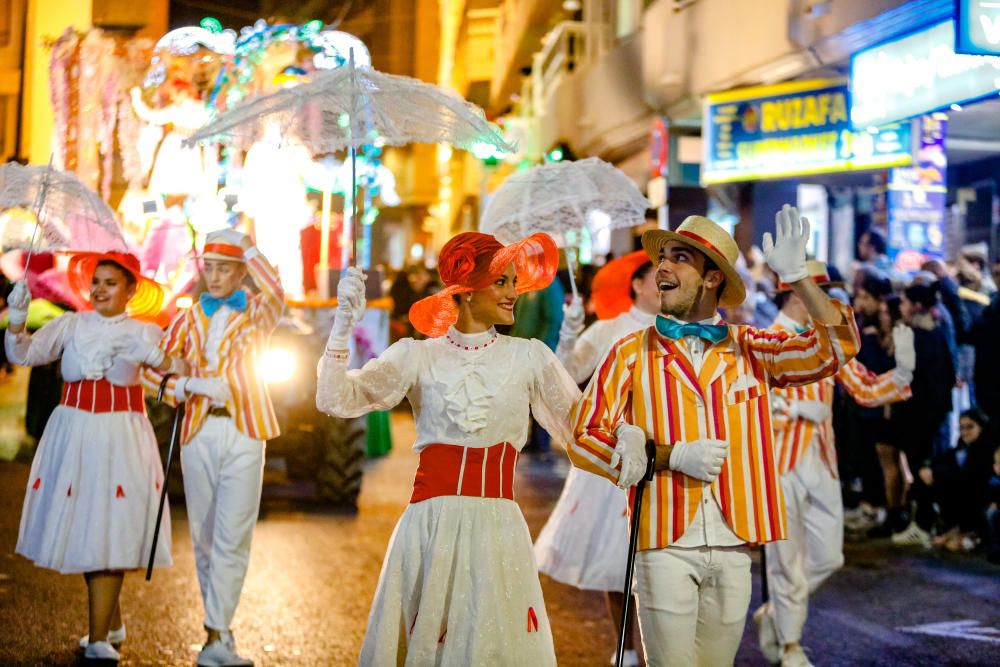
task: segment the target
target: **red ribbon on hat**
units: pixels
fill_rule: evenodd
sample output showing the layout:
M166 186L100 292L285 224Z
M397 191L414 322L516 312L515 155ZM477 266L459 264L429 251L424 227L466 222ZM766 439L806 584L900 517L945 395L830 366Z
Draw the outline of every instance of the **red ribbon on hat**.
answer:
M213 252L234 257L242 257L244 253L242 248L229 244L211 243L205 245L203 252L206 253Z
M720 256L726 259L726 255L719 250L715 245L702 237L692 232L685 230L676 231L677 234L689 238L706 247Z

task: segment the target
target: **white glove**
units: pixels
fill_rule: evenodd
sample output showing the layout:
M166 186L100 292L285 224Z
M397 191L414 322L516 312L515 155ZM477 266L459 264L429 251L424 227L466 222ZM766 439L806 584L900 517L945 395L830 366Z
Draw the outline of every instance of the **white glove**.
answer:
M788 284L807 278L809 274L806 268L806 249L810 234L810 227L808 219L800 217L797 209L786 204L775 216L775 238L769 232L763 235L762 249L766 262L778 275L781 281Z
M347 350L354 325L364 314L366 302L365 295L365 275L358 267L349 267L341 278L338 287L338 305L335 316L335 320L328 339L327 348L333 350Z
M722 465L728 455L729 443L725 441L713 439L701 439L690 442L676 444L671 453L668 465L670 469L710 483L715 481L721 471Z
M896 368L911 377L916 365L916 354L914 344L914 334L912 329L908 326L902 323L898 323L892 330L892 336L894 347Z
M7 299L9 322L12 325L23 325L26 321L29 307L31 300L31 295L26 280L21 280L16 282L12 290Z
M824 422L832 417L832 410L826 403L819 401L805 400L807 401L791 401L790 406L789 413L791 417L798 417L819 424Z
M582 301L579 296L573 298L569 304L563 306L563 320L560 328L559 341L559 345L563 347L571 348L584 329L585 314Z
M186 395L197 394L210 398L213 403L224 405L230 400L231 396L229 387L227 382L220 378L216 377L181 377L177 384L177 391Z
M624 489L628 489L640 481L645 473L648 462L645 445L647 439L644 430L634 425L622 423L616 429L615 433L617 440L615 451L611 459L611 467L617 467L620 460L621 465L617 487Z
M145 340L138 335L132 334L118 341L115 346L116 351L119 356L139 366L143 364L155 367L161 366L165 358L165 353L159 346Z

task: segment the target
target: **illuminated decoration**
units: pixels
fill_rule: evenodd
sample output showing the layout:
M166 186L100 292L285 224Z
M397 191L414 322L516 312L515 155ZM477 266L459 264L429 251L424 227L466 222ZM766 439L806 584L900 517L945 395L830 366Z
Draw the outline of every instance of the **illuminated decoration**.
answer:
M841 80L813 80L750 88L709 95L706 101L703 125L705 153L701 179L707 184L886 168L911 164L911 130L908 124L894 124L857 131L852 130L848 115L847 88Z
M313 64L318 69L332 69L345 65L348 61L351 50L354 50L355 67L371 67L371 59L369 51L365 44L357 37L348 33L340 31L325 31L319 33L319 39L323 49L313 57Z
M546 157L548 162L558 162L562 161L564 157L564 151L560 148L555 148L548 152Z
M1000 56L956 55L955 46L955 22L949 20L917 33L857 53L851 58L850 92L852 104L851 119L854 127L860 128L913 117L949 107L952 103L963 103L996 94L1000 80Z
M1000 4L994 0L958 0L958 8L956 26L956 52L962 54L987 55L1000 55Z
M233 30L221 30L221 26L215 19L202 21L203 26L207 22L214 27L219 27L218 31L209 30L203 27L188 26L173 30L164 35L155 45L154 52L165 52L175 55L191 55L197 52L199 48L206 48L217 53L229 55L235 54L236 34Z
M193 306L193 298L188 295L181 295L175 300L175 304L178 309L187 309Z

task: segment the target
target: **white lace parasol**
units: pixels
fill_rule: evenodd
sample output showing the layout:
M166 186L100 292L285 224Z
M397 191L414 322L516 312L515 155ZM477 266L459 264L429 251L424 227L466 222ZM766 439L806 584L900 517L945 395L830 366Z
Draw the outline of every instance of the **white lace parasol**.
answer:
M410 143L445 143L470 151L475 144L486 144L504 152L512 152L513 148L505 143L497 127L488 122L479 107L439 87L408 77L386 74L367 67L344 66L334 70L315 72L307 83L256 99L224 113L189 138L188 144L210 141L228 141L246 147L265 136L272 125L277 124L282 134L293 134L318 155L366 145L400 145Z
M128 247L115 214L101 198L74 175L45 166L23 165L11 162L0 167L0 210L23 209L36 213L43 238L34 245L44 250L122 250ZM34 230L28 233L25 215L11 217L3 233L4 244L10 247L30 247Z
M567 232L605 227L620 228L635 226L644 222L646 210L652 205L624 173L605 161L592 157L581 160L544 164L510 176L492 196L480 222L480 231L495 235L502 243L510 243L537 232L549 233L562 245Z

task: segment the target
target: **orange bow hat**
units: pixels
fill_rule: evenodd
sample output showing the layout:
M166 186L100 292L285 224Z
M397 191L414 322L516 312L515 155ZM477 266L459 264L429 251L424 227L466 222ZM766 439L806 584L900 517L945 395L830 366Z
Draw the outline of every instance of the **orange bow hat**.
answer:
M453 298L457 294L472 292L487 287L503 274L513 262L517 278L516 291L521 294L547 287L555 277L559 262L558 249L551 237L543 233L538 233L505 247L491 235L475 232L465 232L455 236L446 243L439 256L438 270L445 288L439 292L414 303L409 310L410 323L420 332L430 337L442 336L458 319L458 308Z
M638 269L651 261L644 250L639 250L610 261L595 274L591 288L591 300L598 318L602 320L611 319L629 310L632 304L631 289L632 281Z
M70 286L84 300L89 302L90 288L93 276L98 264L103 261L110 261L120 266L136 279L136 293L127 304L127 313L134 318L151 322L155 321L162 308L165 297L164 289L156 282L142 275L138 258L130 253L112 252L79 252L71 254L67 270Z

